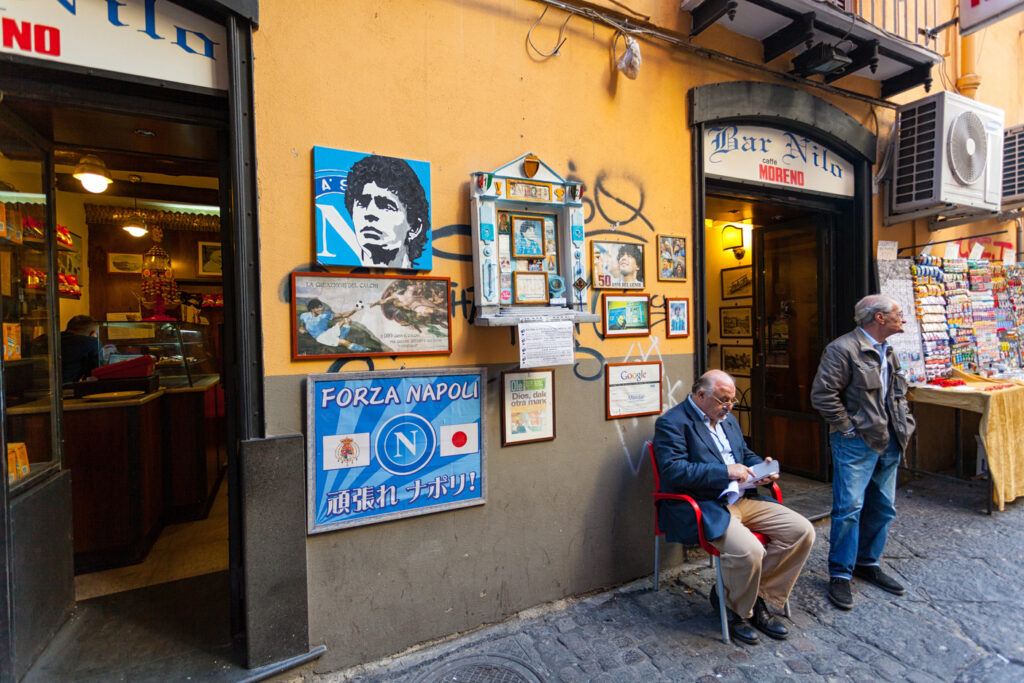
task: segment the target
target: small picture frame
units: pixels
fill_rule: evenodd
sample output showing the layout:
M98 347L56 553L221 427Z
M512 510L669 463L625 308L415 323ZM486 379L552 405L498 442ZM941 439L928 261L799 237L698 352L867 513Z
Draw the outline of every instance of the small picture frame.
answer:
M749 298L753 295L752 265L721 269L721 298L724 300L732 299Z
M752 338L753 325L752 306L738 306L720 308L720 338Z
M204 242L200 241L198 246L197 275L211 277L222 277L222 246L220 242Z
M645 288L644 271L644 244L593 240L591 244L592 286L596 289L632 289L641 290Z
M543 271L536 272L532 271L514 271L513 276L513 286L514 294L513 303L518 304L544 304L549 303L548 273Z
M535 216L511 215L512 244L513 258L544 258L544 224L542 218Z
M553 200L552 193L553 186L549 183L516 179L507 179L507 193L508 199L515 200L535 201L542 202L550 202Z
M107 263L108 273L115 274L141 274L142 270L143 254L119 253L108 253Z
M686 258L686 238L681 236L663 235L658 235L658 281L686 281L687 277Z
M726 372L735 377L750 377L753 359L753 354L752 347L748 346L723 346L720 347L721 351L721 369Z
M670 298L666 297L666 337L671 338L687 337L690 333L689 314L689 298Z
M553 369L531 369L527 370L506 371L502 373L502 388L503 408L501 416L502 422L502 446L508 446L554 440L555 436L555 390Z
M606 403L606 420L660 414L662 410L662 367L660 362L629 362L625 363L607 363L605 375Z
M602 297L603 325L603 335L607 337L649 336L650 332L650 299L648 294L612 294L604 293Z

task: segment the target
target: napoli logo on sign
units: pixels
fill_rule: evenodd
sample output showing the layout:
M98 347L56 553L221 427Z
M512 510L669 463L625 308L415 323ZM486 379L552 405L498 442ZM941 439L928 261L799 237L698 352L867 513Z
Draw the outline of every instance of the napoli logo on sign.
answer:
M410 413L405 413L391 418L383 424L377 434L374 446L376 456L382 467L389 472L396 475L411 475L423 468L434 454L438 439L430 422L421 416Z

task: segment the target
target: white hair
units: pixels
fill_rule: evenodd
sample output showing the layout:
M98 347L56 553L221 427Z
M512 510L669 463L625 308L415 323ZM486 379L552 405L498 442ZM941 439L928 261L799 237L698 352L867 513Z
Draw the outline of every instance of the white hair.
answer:
M874 318L877 313L889 314L899 305L897 301L888 296L880 294L872 294L864 297L856 303L854 313L855 323L859 326L864 326L870 323Z

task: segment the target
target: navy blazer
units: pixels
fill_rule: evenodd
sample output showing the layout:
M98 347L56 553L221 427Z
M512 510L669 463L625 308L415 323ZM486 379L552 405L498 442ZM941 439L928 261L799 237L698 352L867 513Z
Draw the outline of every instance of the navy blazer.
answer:
M730 520L727 504L719 496L730 482L726 465L712 435L702 421L702 414L686 399L662 414L656 422L653 444L660 477L660 491L664 493L681 493L694 497L701 511L706 539L712 540L724 535ZM694 512L686 501L660 501L659 522L669 541L693 545L698 543ZM731 413L721 422L736 461L750 467L763 461L745 443L739 422ZM752 488L746 495L755 495Z

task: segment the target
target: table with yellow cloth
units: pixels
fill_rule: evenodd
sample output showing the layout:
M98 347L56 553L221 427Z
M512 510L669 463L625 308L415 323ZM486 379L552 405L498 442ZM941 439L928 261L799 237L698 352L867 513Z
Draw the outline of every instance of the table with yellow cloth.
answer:
M1004 510L1005 504L1024 494L1024 430L1024 383L1012 380L990 379L955 371L954 377L965 381L965 386L944 388L932 386L914 386L909 396L911 401L959 409L982 414L978 432L985 448L992 485L994 501L1000 511ZM1007 388L984 390L995 385L1013 385Z

